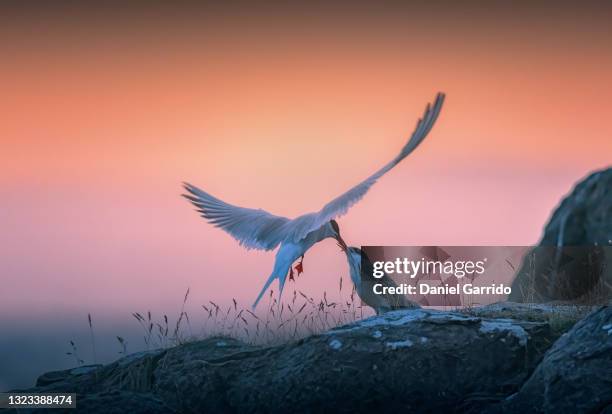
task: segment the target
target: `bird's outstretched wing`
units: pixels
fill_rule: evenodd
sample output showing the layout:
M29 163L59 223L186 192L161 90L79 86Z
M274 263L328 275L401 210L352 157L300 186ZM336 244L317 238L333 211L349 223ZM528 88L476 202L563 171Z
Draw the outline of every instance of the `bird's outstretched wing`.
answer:
M235 206L221 200L186 182L183 187L190 193L182 195L197 207L199 213L212 224L223 229L236 239L240 244L248 249L272 250L280 243L287 240L298 243L309 233L319 228L330 220L345 214L351 206L358 202L378 179L407 156L421 143L433 126L440 112L444 99L444 94L437 95L433 106L427 105L423 118L418 121L416 128L410 139L394 159L374 174L361 183L325 205L319 212L302 215L293 220L283 217L274 215L260 209L252 209Z
M327 222L344 214L356 203L364 196L376 181L411 153L425 138L433 126L437 119L446 96L439 92L432 107L429 103L424 113L423 118L418 120L416 127L409 140L395 158L378 171L359 184L355 186L346 192L325 205L319 212L302 215L293 220L287 225L291 227L291 240L296 242L302 239L310 232L317 229Z
M282 241L286 238L288 233L287 224L292 221L287 218L274 215L260 209L253 209L240 207L229 204L188 183L184 183L184 187L189 193L182 195L196 206L199 213L212 224L221 228L237 240L240 244L248 249L272 250Z

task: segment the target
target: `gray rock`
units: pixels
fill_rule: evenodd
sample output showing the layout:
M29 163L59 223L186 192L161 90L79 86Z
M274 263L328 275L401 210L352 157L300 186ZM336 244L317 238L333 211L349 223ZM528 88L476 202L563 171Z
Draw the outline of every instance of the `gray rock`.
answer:
M527 254L512 286L512 292L507 300L515 302L539 302L560 301L576 303L607 303L612 297L612 218L612 167L592 174L576 185L572 192L564 198L554 212L545 228L544 233L536 254Z
M609 245L612 238L612 167L593 173L576 185L571 194L564 198L553 214L545 229L541 244L553 246L558 244L560 238L562 245L572 246L593 245Z
M546 351L559 335L546 322L480 317L458 313L419 309L394 311L291 343L272 347L256 347L229 338L212 338L124 359L82 375L74 376L29 391L49 391L77 392L77 412L121 412L122 407L132 407L128 412L316 412L333 410L337 412L361 412L373 410L380 412L477 412L517 391L537 365Z
M612 307L601 307L579 322L553 345L535 371L518 392L505 400L489 412L509 413L522 412L547 413L591 413L612 412Z
M162 401L149 393L146 394L119 390L110 390L98 393L85 395L77 401L78 412L84 412L92 414L123 414L127 413L134 414L170 414L175 412ZM76 410L65 410L68 414ZM47 409L41 414L48 413Z
M228 394L229 382L236 376L242 375L244 369L239 362L258 354L261 348L245 344L237 340L229 338L211 338L206 340L190 343L168 350L157 366L154 373L155 383L152 391L160 396L172 406L184 413L219 412L231 412L231 404L232 396Z
M506 319L484 319L453 313L424 310L406 310L392 312L330 331L326 334L309 338L289 346L266 351L260 355L240 362L243 372L229 382L232 407L239 412L285 412L291 408L298 412L311 411L319 412L333 407L336 412L362 412L374 410L378 412L476 412L483 406L499 399L517 389L535 366L554 337L547 324Z
M459 312L474 316L488 318L510 318L528 321L546 322L559 335L569 330L573 325L584 317L598 306L589 306L558 304L546 303L548 304L533 303L499 302L481 307L469 308L464 308Z
M66 370L56 371L49 372L42 375L38 378L36 382L36 386L44 386L68 380L72 377L86 374L96 370L103 365L86 365Z

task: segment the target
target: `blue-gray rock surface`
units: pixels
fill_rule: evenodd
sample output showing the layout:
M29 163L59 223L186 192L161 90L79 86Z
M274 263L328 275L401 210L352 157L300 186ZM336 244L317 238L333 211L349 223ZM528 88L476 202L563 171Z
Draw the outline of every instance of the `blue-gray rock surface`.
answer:
M526 256L512 286L512 292L507 300L515 302L541 303L555 301L589 304L606 304L612 299L612 167L593 173L577 184L570 194L566 196L555 210L546 226L539 246Z
M491 409L489 413L517 413L521 412L542 413L612 413L612 308L606 306L594 312L579 322L568 332L561 336L547 352L533 373L517 393L508 397L499 405Z
M172 348L130 355L108 365L45 375L40 386L27 390L37 392L77 392L77 409L66 412L106 413L113 412L192 413L225 412L243 413L270 412L425 412L477 413L492 407L519 391L538 368L547 350L575 321L577 313L569 308L566 314L542 305L532 311L527 305L505 303L472 311L448 312L421 309L396 311L363 320L294 342L270 347L258 347L228 338L212 338L188 343ZM564 318L566 324L556 323L558 318Z

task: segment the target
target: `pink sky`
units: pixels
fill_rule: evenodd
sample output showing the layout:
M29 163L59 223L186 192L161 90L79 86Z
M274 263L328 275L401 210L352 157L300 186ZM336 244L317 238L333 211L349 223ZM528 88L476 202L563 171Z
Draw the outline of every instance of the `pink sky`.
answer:
M67 311L106 313L178 307L188 285L194 302L239 300L250 304L270 271L274 254L244 250L226 234L205 223L181 197L180 181L188 181L235 205L260 208L289 217L316 210L395 156L426 106L439 90L447 93L447 102L437 123L422 147L380 181L366 197L339 221L345 239L352 245L522 245L536 243L552 209L575 182L593 170L610 165L612 151L611 96L612 57L599 26L563 37L564 27L528 24L518 28L509 23L497 27L458 25L432 34L426 25L378 27L350 32L327 26L309 37L297 32L283 37L263 31L248 34L226 29L152 31L146 26L125 37L103 31L63 28L48 35L40 44L29 37L5 47L1 78L0 166L0 230L0 315L36 315ZM346 275L345 259L331 240L316 245L306 257L298 287L316 297L324 290L336 290L339 275Z

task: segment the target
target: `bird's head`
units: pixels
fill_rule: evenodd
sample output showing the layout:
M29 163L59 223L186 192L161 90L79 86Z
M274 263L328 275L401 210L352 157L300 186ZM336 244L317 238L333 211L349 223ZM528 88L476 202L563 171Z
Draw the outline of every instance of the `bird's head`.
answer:
M339 225L338 224L335 220L332 220L328 223L331 228L333 236L337 241L339 246L342 250L346 252L347 248L346 244L340 235Z

